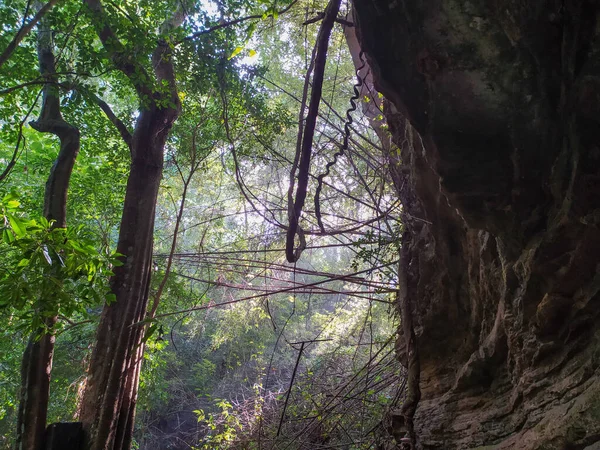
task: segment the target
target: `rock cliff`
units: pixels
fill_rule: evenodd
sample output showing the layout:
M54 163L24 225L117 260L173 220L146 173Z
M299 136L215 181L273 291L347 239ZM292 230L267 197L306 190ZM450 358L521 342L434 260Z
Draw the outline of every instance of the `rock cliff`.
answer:
M596 1L520 0L355 0L355 21L361 45L372 68L377 87L392 104L385 110L392 134L401 151L402 166L394 166L405 211L403 253L407 294L412 309L420 366L421 398L414 417L419 449L600 449L600 4ZM401 332L397 350L402 358L407 344Z

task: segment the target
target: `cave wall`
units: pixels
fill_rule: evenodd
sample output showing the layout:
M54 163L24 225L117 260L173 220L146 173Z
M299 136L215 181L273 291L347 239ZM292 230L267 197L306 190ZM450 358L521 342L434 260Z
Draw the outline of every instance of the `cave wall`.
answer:
M597 1L497 0L354 0L355 22L362 47L372 69L377 88L391 104L385 110L392 135L401 152L402 165L391 164L404 208L403 254L419 352L422 396L414 417L419 449L513 448L520 449L600 449L600 55L600 6ZM400 358L407 348L401 334L397 344Z

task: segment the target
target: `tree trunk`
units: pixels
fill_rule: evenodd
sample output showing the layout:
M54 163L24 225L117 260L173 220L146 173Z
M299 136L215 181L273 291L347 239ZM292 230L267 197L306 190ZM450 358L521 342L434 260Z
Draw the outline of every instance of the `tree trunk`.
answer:
M46 432L44 450L80 450L82 446L82 424L78 422L70 423L57 423L49 425Z
M47 414L47 409L49 397L49 389L55 338L53 334L43 332L42 336L37 336L35 332L30 338L22 359L21 372L21 389L17 423L16 450L40 450L43 445ZM54 316L45 322L50 329L56 321Z
M92 355L87 385L82 404L81 419L86 429L89 448L96 450L128 449L131 443L140 369L142 361L142 335L144 327L131 325L144 319L147 307L152 255L155 208L162 172L164 145L171 127L178 114L178 108L160 109L156 106L141 113L133 136L131 170L127 186L117 251L125 256L124 265L116 268L111 284L112 291L116 296L116 302L105 306L97 333L97 343Z
M100 0L85 0L100 39L115 65L130 81L138 94L142 107L130 145L132 162L127 185L117 251L123 255L123 266L115 268L111 283L111 291L117 297L114 303L105 305L97 332L96 345L92 354L86 388L83 398L80 418L86 432L87 447L92 450L109 450L128 449L131 445L143 349L142 342L144 327L136 324L145 318L151 274L155 209L162 172L165 144L173 124L180 112L180 103L176 86L171 43L161 39L152 55L153 74L148 73L144 67L135 63L134 55L124 58L125 48L110 26ZM161 27L161 34L167 35L183 23L185 9L183 3ZM158 95L147 80L152 79L159 85L168 87L168 91Z
M66 206L69 181L80 146L80 135L79 130L64 120L60 110L60 100L57 88L53 83L57 80L54 60L52 33L45 18L40 23L38 35L38 56L41 75L47 77L50 82L44 87L42 109L39 119L31 124L36 131L54 134L60 139L60 150L51 170L46 185L44 207L44 217L53 222L55 227L66 227ZM53 328L58 317L54 314L44 319L44 328L35 331L30 338L22 359L20 404L18 413L16 446L17 450L41 450L43 443L46 423L51 371L55 339ZM43 296L39 300L37 309L41 315L44 311L45 300Z

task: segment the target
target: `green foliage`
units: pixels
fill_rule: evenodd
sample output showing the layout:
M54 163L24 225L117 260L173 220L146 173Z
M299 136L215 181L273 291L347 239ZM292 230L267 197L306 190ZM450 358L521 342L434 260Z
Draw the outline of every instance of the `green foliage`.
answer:
M173 354L165 351L169 343L160 336L155 335L156 339L149 337L145 343L144 364L144 374L140 382L140 396L139 403L141 409L146 410L161 411L169 401L170 389L171 386L166 381L170 370L177 368L181 363L175 358Z
M217 366L214 362L204 357L200 362L196 363L192 366L194 376L193 381L194 385L199 393L206 392L210 386L214 385Z
M381 270L378 274L379 279L393 280L395 276L395 268L392 264L397 261L401 245L401 237L404 231L402 223L398 221L394 224L390 234L388 236L384 236L371 230L366 231L364 235L357 239L353 244L356 249L355 255L351 263L351 267L356 271L363 269L362 268L389 265Z
M43 327L44 318L61 314L69 318L76 313L85 314L89 308L109 299L106 282L111 273L110 267L120 264L116 254L109 256L99 253L91 241L86 238L82 228L57 228L43 216L32 218L28 217L19 210L20 203L15 195L7 195L0 206L2 213L0 218L3 222L0 247L3 257L0 267L0 310L14 320L20 320L15 329L23 331L35 331Z
M224 399L214 399L215 405L220 411L216 413L211 413L207 414L202 410L193 411L198 415L198 422L203 422L208 430L203 440L202 446L198 448L204 450L229 449L239 436L237 435L243 431L243 424L233 411L233 405L228 401Z
M302 3L289 14L277 15L291 1L237 0L182 3L178 0L103 1L108 23L123 44L122 53L136 70L131 80L117 70L95 32L101 26L77 0L64 0L48 15L54 34L62 115L81 131L81 148L69 186L68 229L58 229L40 216L45 183L59 147L57 138L36 132L26 124L39 114L39 84L29 84L0 96L0 164L7 165L20 137L16 165L0 186L2 221L0 248L0 314L6 325L0 335L0 448L8 447L15 414L20 358L30 330L38 331L45 317L59 314L49 421L73 419L102 302L109 300L107 282L113 266L120 263L114 250L130 162L129 150L93 98L98 97L107 103L130 131L142 107L148 107L151 99L139 99L132 83L148 86L158 107L170 106L165 84L145 75L153 71L152 52L161 38L171 46L182 113L169 135L155 226L155 268L150 289L151 302L165 273L184 184L192 168L173 264L162 295L158 315L202 306L209 309L158 318L147 328L138 406L137 441L139 448L167 448L166 440L191 442L203 449L255 448L260 422L263 438L274 439L298 350L289 343L317 337L326 341L311 344L302 356L285 415L284 435L293 436L313 416L319 424L306 439L344 440L335 432L338 423L352 432L379 418L392 399L392 388L380 389L398 373L397 365L385 359L386 369L375 373L378 364L366 365L373 353L393 333L397 325L386 304L369 300L387 301L395 267L364 275L374 287L359 287L341 279L321 285L330 291L276 292L281 286L309 284L324 279L315 272L345 273L395 261L401 229L398 221L388 230L380 224L333 236L319 236L309 206L302 220L312 246L332 246L308 251L294 268L283 263L281 225L287 222L286 194L297 132L298 102L265 80L273 81L299 98L318 25L301 26L307 15L324 9L324 2ZM344 229L378 215L395 201L379 167L381 156L364 141L351 159L340 158L325 186L322 205L328 229ZM347 108L353 69L340 28L332 38L324 85L325 100L341 113ZM38 79L35 31L0 70L4 89ZM313 175L317 175L337 149L344 120L323 106L314 152ZM18 30L27 1L11 0L0 4L1 50ZM341 385L356 376L364 389L344 393L352 414L328 413L328 403ZM159 26L182 4L189 15L182 27L168 34ZM214 305L257 295L267 290L270 295L218 307ZM375 137L359 119L354 125L372 141ZM196 411L200 424L182 419ZM258 18L220 27L250 15ZM240 184L251 202L240 194Z

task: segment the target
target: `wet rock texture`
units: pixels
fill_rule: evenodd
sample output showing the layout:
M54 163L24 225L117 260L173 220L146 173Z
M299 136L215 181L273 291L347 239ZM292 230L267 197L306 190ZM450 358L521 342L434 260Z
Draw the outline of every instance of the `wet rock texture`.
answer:
M600 449L600 93L600 6L597 1L493 0L355 0L355 17L360 41L373 71L377 87L392 104L386 110L393 137L400 148L401 166L391 164L405 209L404 255L421 363L421 399L414 419L421 449ZM400 356L406 347L401 336L398 345Z

